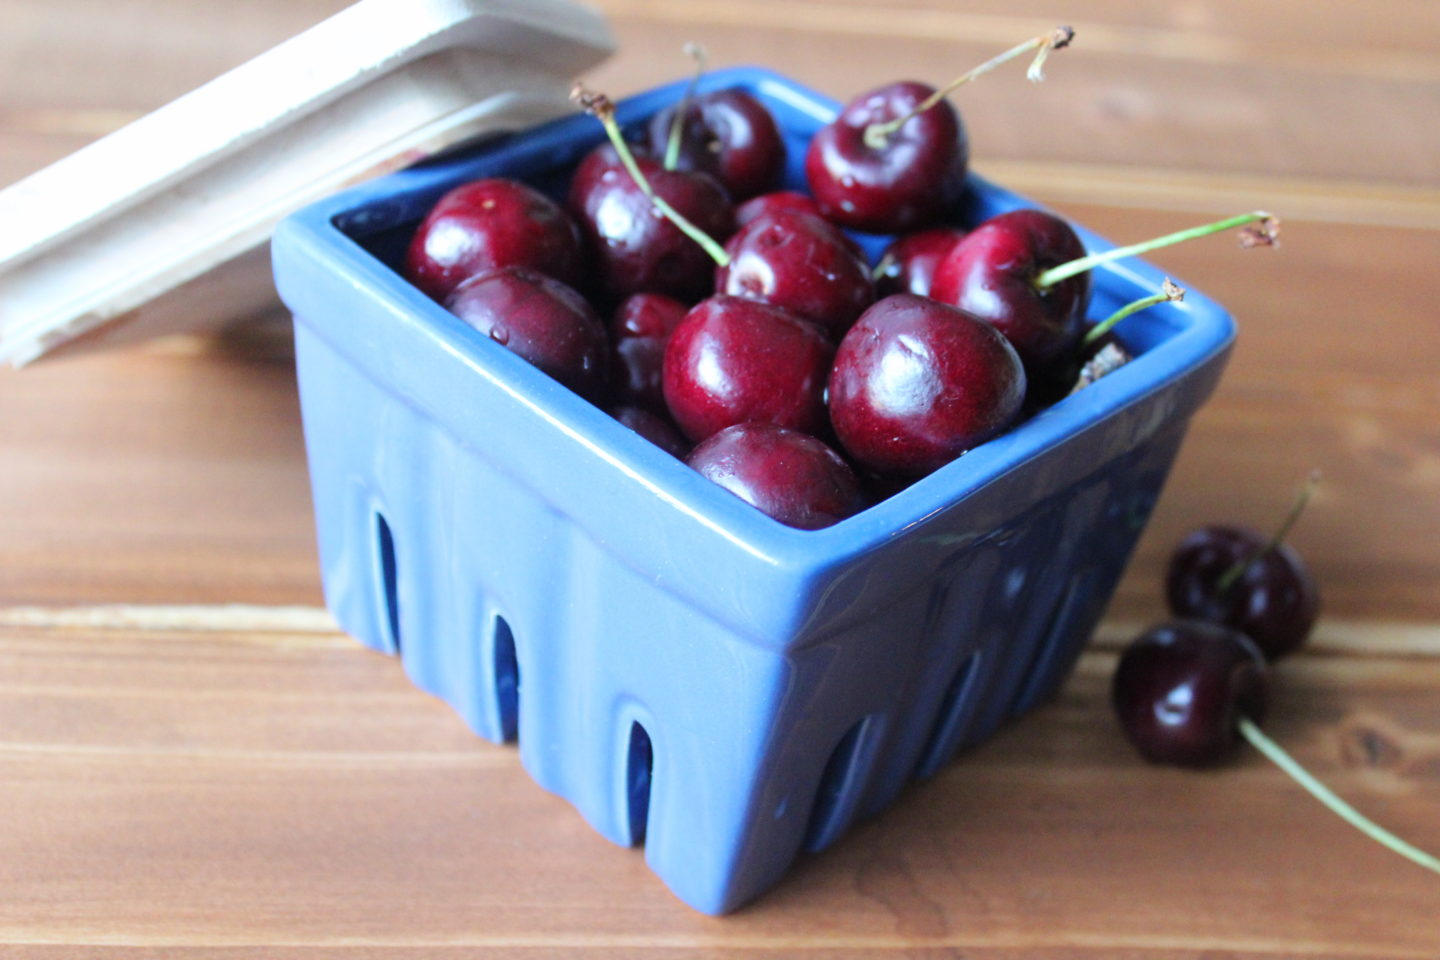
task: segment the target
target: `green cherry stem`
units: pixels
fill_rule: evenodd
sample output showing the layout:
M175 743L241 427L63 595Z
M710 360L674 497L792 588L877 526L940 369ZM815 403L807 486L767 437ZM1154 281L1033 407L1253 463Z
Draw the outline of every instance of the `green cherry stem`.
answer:
M1312 775L1280 746L1263 733L1253 721L1242 715L1237 722L1239 731L1245 739L1314 797L1334 813L1372 839L1396 853L1429 870L1440 874L1440 859L1410 844L1386 830L1356 810Z
M1122 307L1090 329L1083 338L1082 346L1089 346L1110 331L1116 324L1137 312L1161 303L1183 301L1187 291L1168 278L1164 279L1161 293L1136 300Z
M1286 538L1305 509L1321 478L1321 472L1317 469L1311 471L1282 523L1266 544L1254 554L1231 565L1216 582L1215 588L1216 594L1222 596L1230 590L1256 562L1277 548Z
M722 267L730 264L730 258L721 245L689 220L655 192L636 162L615 118L614 105L604 94L594 93L578 83L572 88L570 99L599 120L619 157L634 181L657 209L679 229L698 244Z
M1070 26L1062 26L1046 34L1028 40L983 63L958 77L945 86L937 90L901 117L886 122L868 125L863 134L864 143L872 149L881 150L887 146L890 137L912 118L932 108L957 89L1011 60L1032 51L1039 51L1027 72L1027 78L1033 82L1044 81L1043 65L1051 52L1069 46L1076 32Z
M1076 259L1041 272L1035 279L1035 286L1042 291L1069 278L1092 269L1099 265L1234 228L1259 223L1258 227L1241 232L1242 247L1273 246L1278 243L1278 219L1266 211L1254 211L1212 223L1180 231L1147 241Z
M685 93L671 120L663 162L664 170L674 170L678 163L682 132L686 113L708 64L708 54L704 46L693 42L685 43L683 50L685 54L695 60L696 68Z

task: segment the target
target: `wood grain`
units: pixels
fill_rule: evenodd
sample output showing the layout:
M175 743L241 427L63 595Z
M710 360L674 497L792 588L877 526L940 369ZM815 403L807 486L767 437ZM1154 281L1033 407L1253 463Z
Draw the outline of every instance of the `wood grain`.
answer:
M0 839L0 944L86 943L111 947L274 947L469 948L481 956L613 955L764 956L825 949L858 956L1031 955L1113 956L1119 950L1423 957L1440 947L1433 917L1436 879L1365 842L1252 756L1224 771L1201 774L1146 768L1113 730L1104 695L1113 654L1090 654L1060 699L903 798L898 807L825 854L809 858L775 894L726 921L699 917L666 895L636 852L612 847L591 833L565 803L536 789L517 766L515 750L479 743L444 706L412 691L396 663L328 635L196 633L0 629L0 811L8 828ZM1440 843L1440 698L1440 659L1308 657L1293 665L1277 695L1272 732L1315 770L1375 816L1432 848Z
M1200 417L1096 643L1061 696L796 871L774 894L726 921L699 917L669 897L635 851L609 847L563 802L533 786L510 750L479 743L449 710L410 686L398 666L331 632L322 613L293 368L261 339L183 340L0 375L0 958L637 958L1004 958L1014 960L1264 957L1432 958L1440 954L1437 880L1359 838L1253 755L1224 770L1194 775L1143 766L1119 738L1104 699L1115 650L1139 625L1162 614L1157 590L1168 548L1190 526L1216 518L1269 526L1306 470L1322 467L1327 483L1293 538L1321 578L1326 612L1313 651L1284 667L1269 730L1363 810L1425 847L1440 848L1440 345L1433 274L1440 257L1440 21L1430 0L1318 5L1295 0L1096 1L1069 8L1044 0L601 0L625 52L589 78L618 96L682 73L681 42L705 41L716 64L763 62L841 97L901 75L938 81L1023 36L1071 19L1080 35L1039 88L999 74L961 97L979 168L1117 240L1137 239L1215 213L1267 205L1287 217L1282 249L1242 254L1223 238L1158 253L1157 262L1232 308L1242 337L1223 385ZM164 0L0 0L0 185L17 179L342 8L336 0Z

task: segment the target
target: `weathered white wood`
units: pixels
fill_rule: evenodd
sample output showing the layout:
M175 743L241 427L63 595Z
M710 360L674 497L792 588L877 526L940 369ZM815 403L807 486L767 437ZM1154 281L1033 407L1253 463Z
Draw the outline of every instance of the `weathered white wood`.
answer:
M600 15L564 0L364 0L336 16L0 194L0 358L20 365L114 320L108 342L230 322L274 304L264 250L274 225L290 212L338 188L409 163L479 134L542 120L566 111L568 79L607 56L613 44Z

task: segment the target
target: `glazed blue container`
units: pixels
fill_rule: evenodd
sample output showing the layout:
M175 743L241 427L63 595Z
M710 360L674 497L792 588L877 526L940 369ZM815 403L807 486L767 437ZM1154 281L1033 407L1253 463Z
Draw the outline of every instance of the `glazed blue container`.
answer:
M395 269L412 229L444 191L474 177L512 176L562 197L570 167L604 137L596 120L576 115L362 186L306 210L284 223L273 241L278 290L295 315L299 381L327 602L344 629L375 649L399 654L415 683L449 702L482 737L518 741L521 760L538 784L567 798L600 833L619 844L644 843L648 865L689 905L712 914L734 909L776 882L802 849L820 849L1005 722L1049 697L1067 675L1101 614L1159 494L1191 417L1215 387L1235 332L1227 314L1201 294L1134 315L1119 331L1138 359L863 513L818 532L786 528L711 483L465 324L405 282ZM802 188L805 143L836 111L835 103L768 71L744 69L710 74L704 88L744 87L768 104L789 141L788 187ZM1162 275L1132 260L1096 271L1092 316L1158 289ZM1023 199L973 176L967 220L1027 205ZM636 124L682 95L681 83L621 103L621 123ZM860 238L874 258L886 239ZM1090 250L1109 245L1081 229Z

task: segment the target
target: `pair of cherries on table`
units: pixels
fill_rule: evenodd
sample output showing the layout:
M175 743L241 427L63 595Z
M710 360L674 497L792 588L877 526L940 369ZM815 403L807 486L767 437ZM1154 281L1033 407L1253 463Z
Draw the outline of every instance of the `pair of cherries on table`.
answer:
M1190 767L1208 767L1225 758L1242 739L1249 742L1328 808L1375 841L1427 869L1440 874L1440 859L1406 842L1364 816L1320 782L1259 729L1266 715L1270 664L1297 651L1307 640L1320 610L1317 584L1299 555L1284 542L1319 478L1313 474L1277 533L1269 538L1250 528L1221 525L1203 527L1183 539L1172 556L1166 582L1167 602L1176 619L1154 626L1137 637L1121 655L1112 681L1111 701L1127 737L1148 761Z

